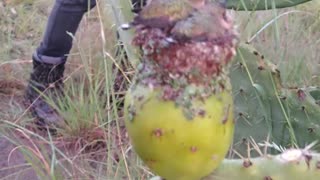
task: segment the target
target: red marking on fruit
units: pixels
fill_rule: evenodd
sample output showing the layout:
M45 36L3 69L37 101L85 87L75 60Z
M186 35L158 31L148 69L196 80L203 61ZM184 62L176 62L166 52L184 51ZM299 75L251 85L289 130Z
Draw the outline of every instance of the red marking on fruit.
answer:
M190 151L193 153L197 152L198 150L199 149L195 146L191 146L193 147L190 147Z
M199 109L198 115L202 117L204 117L206 115L206 111L201 109L200 111Z
M171 90L173 89L169 86L164 86L163 89L163 94L162 98L165 100L171 100L175 98L173 97L177 97L179 95L179 91L177 90Z
M252 166L252 162L249 160L244 160L243 165L243 167L248 168L251 166Z
M146 159L145 162L148 166L152 167L155 163L156 163L158 162L154 159L150 158L151 159Z
M157 137L161 137L163 134L163 130L160 128L158 128L152 131L152 135L156 136Z

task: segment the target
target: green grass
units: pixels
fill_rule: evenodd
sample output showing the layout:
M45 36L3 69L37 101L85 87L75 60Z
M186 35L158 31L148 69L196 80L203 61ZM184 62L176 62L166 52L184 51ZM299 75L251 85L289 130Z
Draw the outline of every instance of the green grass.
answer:
M26 84L31 67L31 55L40 41L44 30L49 9L53 1L37 0L30 4L16 4L4 7L0 5L0 96L5 97L0 104L0 134L18 147L12 151L20 150L26 159L27 170L33 169L41 179L147 179L153 176L133 152L124 127L121 104L125 92L134 73L134 67L136 63L136 57L129 53L130 61L126 61L122 52L118 57L116 54L119 44L116 39L116 23L125 19L110 18L116 13L110 8L110 4L99 3L98 7L87 15L83 20L78 33L74 38L74 45L68 61L65 82L66 97L56 105L67 122L66 126L59 130L59 136L55 137L36 131L32 131L32 120L20 104L23 92L21 86ZM253 36L252 44L269 59L278 65L286 86L303 86L319 85L320 33L320 12L312 2L305 5L294 8L261 12L236 12L242 42L249 41ZM9 86L1 86L2 82L17 82L20 88L14 86L5 91L1 90ZM130 41L130 34L119 33L125 42ZM267 26L258 34L259 30L280 15L282 15L274 22ZM17 176L22 172L18 171L13 173L9 177ZM117 3L118 1L111 0L107 3ZM131 49L130 45L126 44L126 49ZM131 15L126 13L126 18ZM119 76L123 80L119 81Z

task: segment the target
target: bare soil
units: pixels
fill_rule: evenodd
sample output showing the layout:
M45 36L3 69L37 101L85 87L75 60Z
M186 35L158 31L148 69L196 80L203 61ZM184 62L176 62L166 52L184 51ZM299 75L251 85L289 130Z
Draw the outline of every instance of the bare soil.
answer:
M37 180L38 178L35 173L22 154L17 146L11 142L8 138L9 133L7 134L0 134L0 180L10 180L14 179L19 180ZM21 93L23 86L20 84L16 86L12 85L16 82L9 83L8 81L8 86L1 87L2 90L6 89L5 94L0 92L0 114L7 114L9 120L10 113L9 115L8 112L12 111L12 108L21 108L20 104L22 99L22 96L9 95L10 92L14 92L18 91ZM0 127L3 126L0 122ZM4 116L0 118L5 118ZM1 85L5 85L3 84L0 83Z

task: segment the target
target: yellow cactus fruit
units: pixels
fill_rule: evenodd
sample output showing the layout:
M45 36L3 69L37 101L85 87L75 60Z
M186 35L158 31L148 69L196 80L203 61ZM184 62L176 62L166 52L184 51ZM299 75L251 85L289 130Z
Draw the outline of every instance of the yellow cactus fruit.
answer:
M196 117L191 120L185 116L181 107L177 107L173 101L166 101L159 98L162 90L154 89L144 86L136 86L127 93L125 105L128 110L125 114L126 120L126 126L134 148L136 152L147 165L155 172L163 177L167 180L196 180L207 175L215 169L224 158L232 139L234 126L232 104L232 98L229 91L218 93L209 97L203 101L196 101L192 102L192 106L201 109Z
M133 44L140 47L143 53L140 65L138 66L134 81L127 93L125 103L125 123L135 151L150 169L167 180L197 180L207 175L219 165L227 152L232 140L234 127L233 112L233 102L231 92L231 87L228 76L228 71L231 59L235 54L235 49L237 41L237 34L230 18L220 4L214 3L199 8L193 12L188 17L177 22L173 30L150 27L137 28L133 40ZM204 22L198 21L207 20Z

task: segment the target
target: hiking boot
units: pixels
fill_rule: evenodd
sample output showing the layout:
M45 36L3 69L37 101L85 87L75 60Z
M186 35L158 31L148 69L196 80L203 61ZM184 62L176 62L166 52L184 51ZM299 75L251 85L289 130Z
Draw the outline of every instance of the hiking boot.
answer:
M51 98L55 102L59 97L63 96L63 77L65 60L63 63L56 65L45 63L40 61L36 54L33 57L33 70L31 74L29 82L25 95L25 102L30 111L32 116L36 118L36 125L38 125L40 129L45 128L54 128L52 129L59 128L64 123L63 119L54 108L47 103L46 99Z

